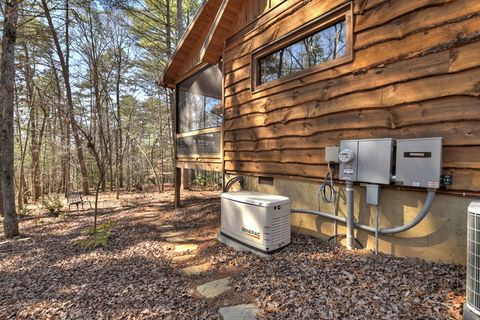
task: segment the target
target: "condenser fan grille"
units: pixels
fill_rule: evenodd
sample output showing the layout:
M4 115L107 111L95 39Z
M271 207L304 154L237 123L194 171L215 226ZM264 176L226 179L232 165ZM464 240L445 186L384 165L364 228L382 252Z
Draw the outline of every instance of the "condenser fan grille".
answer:
M474 210L469 210L468 215L467 247L467 274L466 297L469 307L478 313L480 310L480 214Z

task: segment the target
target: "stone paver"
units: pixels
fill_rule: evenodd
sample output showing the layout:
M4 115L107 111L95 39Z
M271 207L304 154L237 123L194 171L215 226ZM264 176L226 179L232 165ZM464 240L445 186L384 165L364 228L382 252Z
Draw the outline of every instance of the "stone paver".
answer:
M166 238L166 241L172 243L185 243L191 241L190 239L184 238L180 236L173 236L175 237L170 237Z
M187 276L190 276L197 275L204 272L208 271L210 269L211 265L209 262L198 265L196 265L184 268L180 270L181 273Z
M190 260L196 257L196 255L194 254L190 254L188 255L178 256L174 257L171 259L172 263L182 263Z
M198 247L198 245L196 244L180 244L182 245L177 245L175 246L173 251L179 253L181 253L189 251L193 251L197 249Z
M251 304L242 304L244 305L239 305L228 307L223 307L219 309L219 315L220 319L225 320L253 320L257 319L257 315L259 310L255 305Z
M142 210L146 211L153 212L159 211L157 208L151 207L147 207Z
M181 236L175 236L166 238L167 243L168 242L175 243L175 242L184 243L195 241L199 240L198 239L194 237L185 236L179 235Z
M231 277L227 277L222 279L212 281L204 284L197 287L197 290L200 294L201 295L205 297L210 298L218 296L231 289L230 284Z
M161 224L160 225L161 221L152 221L151 223L154 225L156 225L158 230L169 230L174 228L174 225L168 224Z
M185 231L168 231L160 233L160 236L166 238L174 237L179 236L185 234Z

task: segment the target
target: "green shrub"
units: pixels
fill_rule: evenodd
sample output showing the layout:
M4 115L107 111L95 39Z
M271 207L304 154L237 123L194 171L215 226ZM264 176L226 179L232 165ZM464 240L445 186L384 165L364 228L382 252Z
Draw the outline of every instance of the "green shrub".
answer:
M42 206L46 209L47 209L50 215L57 217L60 215L63 205L58 194L56 194L52 196L47 195L42 201Z
M29 209L25 206L26 207L24 207L17 212L17 215L19 219L25 218L26 217L30 215L31 214L31 210Z
M83 249L91 249L99 247L107 247L111 234L110 230L114 225L114 221L108 221L108 222L101 224L97 226L96 231L92 228L88 228L83 231L84 238L75 242L79 247Z

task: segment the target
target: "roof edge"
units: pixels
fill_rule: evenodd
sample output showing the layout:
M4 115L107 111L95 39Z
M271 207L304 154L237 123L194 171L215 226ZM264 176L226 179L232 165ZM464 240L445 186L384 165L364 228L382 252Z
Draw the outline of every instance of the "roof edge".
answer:
M176 48L165 67L159 80L158 81L158 86L169 87L174 87L176 83L172 83L172 81L169 81L168 76L169 71L172 64L181 50L183 45L189 36L191 31L193 30L199 19L204 13L205 9L208 3L213 2L213 0L205 0L199 8L195 16L178 42Z

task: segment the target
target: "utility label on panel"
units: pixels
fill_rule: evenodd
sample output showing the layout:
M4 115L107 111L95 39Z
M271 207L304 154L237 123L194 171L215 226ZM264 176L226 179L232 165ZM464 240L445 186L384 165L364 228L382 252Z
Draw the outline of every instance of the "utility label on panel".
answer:
M407 158L431 158L432 154L431 152L404 152L404 157Z
M439 188L439 182L434 182L430 181L432 182L428 182L427 186L430 188Z
M353 174L354 172L352 168L345 168L343 172L345 174Z

